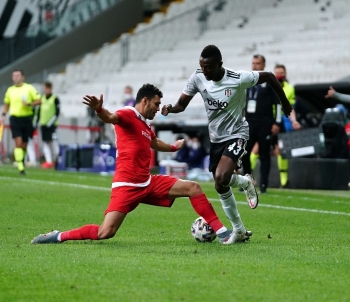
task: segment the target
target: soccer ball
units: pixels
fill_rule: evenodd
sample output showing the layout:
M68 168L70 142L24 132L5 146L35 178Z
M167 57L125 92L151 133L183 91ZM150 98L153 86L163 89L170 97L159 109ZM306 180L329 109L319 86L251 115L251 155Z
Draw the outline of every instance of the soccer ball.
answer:
M210 226L205 220L203 217L199 217L192 223L191 227L191 231L192 235L197 242L211 242L216 238L216 234L212 228Z

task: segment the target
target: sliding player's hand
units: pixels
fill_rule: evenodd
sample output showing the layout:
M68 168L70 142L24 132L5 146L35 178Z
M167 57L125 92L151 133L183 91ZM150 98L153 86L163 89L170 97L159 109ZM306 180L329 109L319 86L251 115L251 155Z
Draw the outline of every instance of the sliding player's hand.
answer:
M91 108L96 111L97 110L101 108L102 108L103 104L103 96L101 93L99 100L97 97L93 96L86 95L86 96L82 98L84 99L83 104L87 105Z
M184 145L185 141L184 139L181 139L176 141L175 142L173 145L177 148L177 150L181 149Z

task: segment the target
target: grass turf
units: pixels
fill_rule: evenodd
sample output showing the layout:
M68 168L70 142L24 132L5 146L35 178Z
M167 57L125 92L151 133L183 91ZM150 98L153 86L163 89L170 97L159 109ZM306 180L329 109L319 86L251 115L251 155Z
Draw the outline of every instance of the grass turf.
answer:
M350 250L350 193L346 191L325 191L271 190L260 198L260 206L255 210L251 210L246 203L244 194L234 190L245 226L254 233L250 242L222 247L216 239L213 243L199 244L190 235L190 226L197 216L187 199L178 199L171 209L140 205L134 212L130 213L115 237L105 241L79 241L47 245L33 245L28 242L35 236L53 229L66 230L92 223L101 223L110 195L110 177L79 173L67 173L29 169L27 177L20 177L13 167L0 166L0 205L0 301L328 301L350 301L348 285ZM203 188L223 222L229 226L212 183L203 183Z

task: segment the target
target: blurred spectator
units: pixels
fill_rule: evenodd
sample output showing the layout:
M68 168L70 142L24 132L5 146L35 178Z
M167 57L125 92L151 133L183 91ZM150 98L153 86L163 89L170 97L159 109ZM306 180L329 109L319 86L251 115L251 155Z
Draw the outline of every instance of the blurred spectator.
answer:
M198 168L199 168L203 169L204 163L203 161L206 155L206 151L204 147L202 146L201 142L198 137L193 137L189 142L188 148L189 148L187 160L186 161L189 167L189 169Z
M195 136L194 137L188 138L186 141L186 145L180 150L178 152L175 158L174 159L180 162L184 162L187 163L189 169L199 168L202 169L204 168L204 158L206 157L207 153L205 149L202 145L200 140L199 137ZM182 138L177 138L180 139Z
M276 77L280 83L285 93L287 98L292 106L294 107L295 103L295 90L293 86L288 82L287 77L286 67L281 64L277 64L274 69L274 73ZM273 142L274 146L275 154L277 158L278 167L280 172L280 184L282 188L287 187L288 185L288 160L281 157L278 145L278 139L277 135L273 137ZM280 130L280 133L287 132L294 130L297 130L301 128L301 126L297 120L295 112L293 109L288 119L283 113L282 116L282 122Z
M131 86L126 86L124 89L123 102L124 106L130 106L134 107L135 105L136 100L135 99L133 96L133 90Z
M179 150L175 152L174 151L174 155L173 159L179 162L185 162L185 161L188 156L189 149L187 145L187 142L189 138L184 138L184 137L180 135L176 137L176 141L178 140L185 139L186 142L183 147Z

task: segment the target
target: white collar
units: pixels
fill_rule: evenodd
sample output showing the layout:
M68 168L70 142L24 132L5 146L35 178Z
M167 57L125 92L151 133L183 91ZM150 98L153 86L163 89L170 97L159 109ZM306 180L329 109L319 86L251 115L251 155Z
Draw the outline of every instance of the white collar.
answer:
M146 118L145 118L132 106L126 106L123 108L127 108L133 110L139 119L145 122L146 122Z

